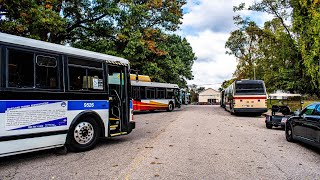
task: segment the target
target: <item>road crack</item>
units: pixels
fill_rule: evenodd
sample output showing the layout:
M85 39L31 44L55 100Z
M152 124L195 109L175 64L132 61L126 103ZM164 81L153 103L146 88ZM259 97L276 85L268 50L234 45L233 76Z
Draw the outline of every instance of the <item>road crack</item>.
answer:
M283 171L280 167L281 166L279 166L273 162L270 163L275 166L275 168L276 166L278 170L288 177L286 172ZM269 159L266 154L260 151L261 155L262 153L266 159Z
M12 176L11 173L9 174L10 180L13 180L16 176L18 173L19 167L18 164L15 168L15 169Z

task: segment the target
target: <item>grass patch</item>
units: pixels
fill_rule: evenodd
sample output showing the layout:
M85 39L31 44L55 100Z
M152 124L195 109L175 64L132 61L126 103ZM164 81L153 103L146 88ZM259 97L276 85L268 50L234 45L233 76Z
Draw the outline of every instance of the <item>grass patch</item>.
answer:
M283 99L285 100L271 99L273 100L268 99L268 109L271 109L272 105L275 105L282 106L286 105L290 107L291 111L294 111L300 109L300 100L289 100ZM305 103L302 104L302 108L303 108L311 104L316 102L320 102L320 100L316 101L318 100L301 100Z

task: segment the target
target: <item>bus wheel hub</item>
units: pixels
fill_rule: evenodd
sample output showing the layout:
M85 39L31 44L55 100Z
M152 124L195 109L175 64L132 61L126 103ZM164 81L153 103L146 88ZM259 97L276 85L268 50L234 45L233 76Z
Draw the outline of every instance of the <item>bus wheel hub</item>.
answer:
M94 130L91 124L87 122L80 122L76 127L74 131L74 139L75 139L77 143L82 144L86 144L91 141L92 137L93 139Z

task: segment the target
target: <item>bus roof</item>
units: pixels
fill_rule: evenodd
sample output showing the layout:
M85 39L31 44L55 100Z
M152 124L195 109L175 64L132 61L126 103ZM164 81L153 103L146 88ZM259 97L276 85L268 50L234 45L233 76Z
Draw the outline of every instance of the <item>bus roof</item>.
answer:
M238 80L234 82L237 84L259 84L264 83L263 80Z
M90 51L71 47L56 44L28 38L12 35L4 33L0 33L0 42L9 43L7 44L17 45L34 48L52 51L58 53L63 53L67 54L80 56L89 58L93 59L97 59L102 61L113 62L119 62L124 64L127 65L129 64L129 61L123 58L109 55Z
M169 88L178 88L180 87L176 84L165 83L153 82L149 82L135 81L131 81L131 85L134 86L138 86L153 87Z

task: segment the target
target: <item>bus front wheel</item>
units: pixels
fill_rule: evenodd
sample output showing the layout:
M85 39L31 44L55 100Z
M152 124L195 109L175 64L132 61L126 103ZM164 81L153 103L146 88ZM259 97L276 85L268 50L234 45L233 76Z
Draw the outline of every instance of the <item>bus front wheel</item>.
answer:
M70 151L79 152L89 150L91 149L97 144L98 138L100 134L100 130L97 123L94 118L90 117L84 117L75 123L70 129L67 138L68 136L68 141L67 146Z
M170 112L174 110L174 106L172 102L170 102L168 106L167 111L169 111Z

